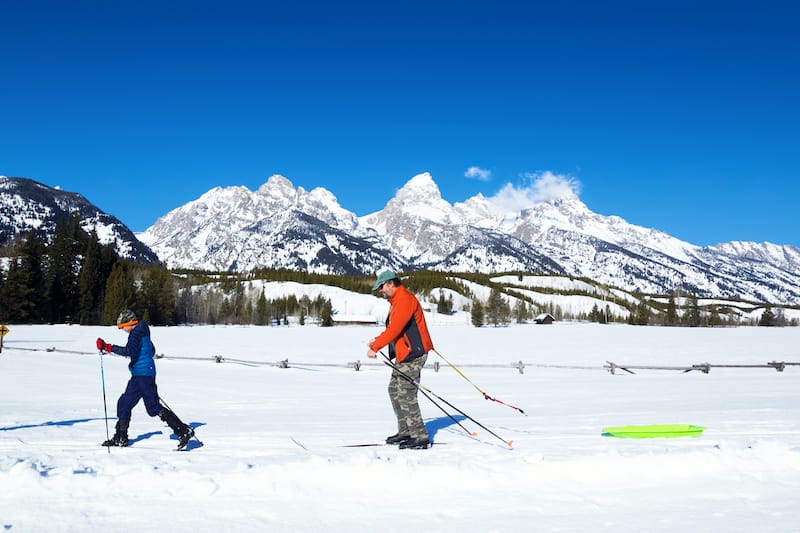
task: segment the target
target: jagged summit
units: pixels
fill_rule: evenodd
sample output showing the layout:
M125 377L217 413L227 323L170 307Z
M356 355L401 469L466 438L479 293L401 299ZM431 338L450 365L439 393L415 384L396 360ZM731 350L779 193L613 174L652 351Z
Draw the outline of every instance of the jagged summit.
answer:
M402 187L398 191L393 200L406 201L424 201L428 200L435 201L442 199L438 185L434 181L432 177L429 173L425 172L417 175L412 178Z

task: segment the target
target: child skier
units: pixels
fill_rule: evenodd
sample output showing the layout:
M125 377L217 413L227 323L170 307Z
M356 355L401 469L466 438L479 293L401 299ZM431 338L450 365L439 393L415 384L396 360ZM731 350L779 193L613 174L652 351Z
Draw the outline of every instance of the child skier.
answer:
M160 403L155 379L156 373L154 360L155 348L151 340L149 327L146 321L139 321L133 311L125 309L121 312L117 320L117 327L129 334L127 343L124 347L107 343L101 338L97 338L96 345L98 350L130 358L129 366L131 377L125 390L119 398L117 404L117 421L115 434L112 438L102 443L103 446L128 446L128 431L132 410L142 398L147 412L150 417L158 416L169 426L178 437L178 450L183 449L194 435L193 429L184 423L167 407Z

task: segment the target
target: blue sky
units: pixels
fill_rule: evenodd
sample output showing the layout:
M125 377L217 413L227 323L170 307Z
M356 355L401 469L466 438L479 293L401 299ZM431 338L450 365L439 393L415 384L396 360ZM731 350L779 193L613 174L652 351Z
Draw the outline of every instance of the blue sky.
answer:
M402 185L417 173L430 172L448 202L462 201L480 192L490 197L509 184L522 189L533 185L529 176L548 172L565 177L580 187L579 196L593 211L659 229L700 246L738 239L800 245L796 217L800 197L800 16L793 2L758 1L570 2L309 2L99 1L52 2L0 0L3 43L0 61L0 175L27 177L80 194L140 232L162 215L216 186L244 185L254 190L276 172L308 190L321 185L334 193L343 207L362 215L381 209Z

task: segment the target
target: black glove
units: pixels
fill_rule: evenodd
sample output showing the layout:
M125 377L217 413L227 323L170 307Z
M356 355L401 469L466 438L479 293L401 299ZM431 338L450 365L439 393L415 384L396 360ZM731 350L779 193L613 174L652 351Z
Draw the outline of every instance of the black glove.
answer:
M96 346L98 350L106 352L111 353L113 348L113 345L106 343L103 339L99 338L98 338L96 342Z

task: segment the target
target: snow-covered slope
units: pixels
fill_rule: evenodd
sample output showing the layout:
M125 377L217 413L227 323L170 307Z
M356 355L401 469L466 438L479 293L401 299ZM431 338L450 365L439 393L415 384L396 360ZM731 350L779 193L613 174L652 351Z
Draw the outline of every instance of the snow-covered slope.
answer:
M96 231L100 244L112 245L121 257L140 263L151 264L159 260L155 253L140 242L129 228L113 216L103 212L78 193L66 192L26 178L8 177L0 176L0 246L4 246L16 237L21 236L32 230L38 232L48 243L55 232L56 225L61 221L68 221L77 215L81 228L87 232Z

